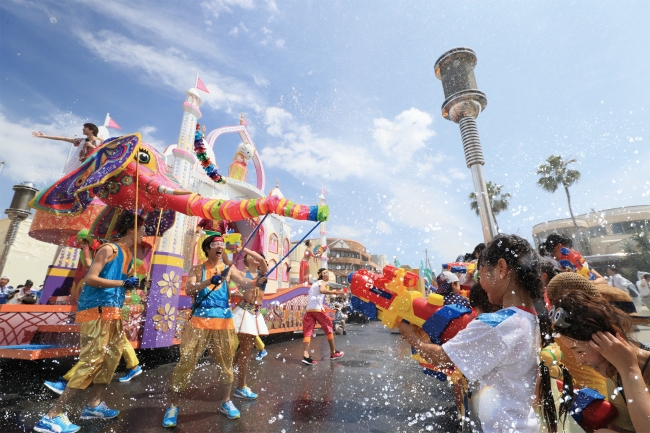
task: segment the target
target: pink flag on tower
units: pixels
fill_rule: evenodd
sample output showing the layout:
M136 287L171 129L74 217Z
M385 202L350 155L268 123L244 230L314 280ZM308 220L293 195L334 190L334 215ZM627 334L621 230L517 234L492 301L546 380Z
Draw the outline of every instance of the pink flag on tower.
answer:
M209 94L210 92L199 77L197 74L196 86L195 86L197 89Z
M326 189L325 191L324 187L322 187L322 195L325 195L326 193Z
M121 130L122 129L113 119L109 117L108 123L107 123L106 127L109 128Z

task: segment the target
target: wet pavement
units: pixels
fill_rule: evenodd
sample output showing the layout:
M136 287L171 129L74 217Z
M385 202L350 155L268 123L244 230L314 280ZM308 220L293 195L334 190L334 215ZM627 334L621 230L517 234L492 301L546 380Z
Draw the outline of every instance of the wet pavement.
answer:
M313 367L302 364L302 334L294 334L283 337L267 345L268 355L261 363L251 358L248 385L261 396L255 401L232 400L241 412L241 420L230 420L220 414L212 386L215 369L209 357L202 358L189 387L183 394L177 428L165 429L161 424L167 402L167 390L177 354L177 350L138 351L145 372L128 383L122 384L114 379L105 398L108 406L122 411L117 419L106 421L79 421L84 394L69 408L70 419L82 426L82 432L283 432L381 432L456 431L454 420L456 413L452 389L445 383L424 375L418 365L410 359L410 346L396 334L392 334L379 323L349 325L348 335L336 337L336 348L345 352L344 359L330 361L327 341L321 333L312 340L313 358L320 362ZM0 360L0 432L30 431L39 418L53 403L56 395L43 386L42 381L55 379L73 365L73 358L32 362ZM122 363L115 377L121 376L125 370Z

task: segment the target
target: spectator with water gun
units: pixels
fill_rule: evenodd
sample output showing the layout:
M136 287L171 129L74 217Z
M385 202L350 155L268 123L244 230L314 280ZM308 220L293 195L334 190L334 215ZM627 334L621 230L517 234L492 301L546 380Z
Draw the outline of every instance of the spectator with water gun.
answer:
M589 266L579 252L573 250L573 242L570 237L556 233L553 233L548 236L544 244L544 248L560 265L566 271L570 271L578 273L588 279L593 280L595 284L599 284L606 283L606 280L597 272Z
M571 291L564 294L554 301L551 313L555 332L560 334L559 338L572 353L578 362L589 366L596 370L601 376L612 380L616 387L607 395L615 395L613 401L619 412L609 426L616 431L629 431L646 432L650 423L650 395L648 391L650 384L650 346L637 342L632 337L632 322L629 315L614 307L608 302L603 302L602 298L583 291Z
M542 336L551 336L550 322L547 316L537 317L534 310L534 300L542 297L542 287L539 264L539 256L526 240L515 235L499 234L488 244L479 259L479 278L491 304L503 305L503 309L493 313L481 315L470 323L453 338L441 345L429 343L419 336L417 326L401 322L400 331L418 353L433 365L440 368L456 365L468 380L480 382L480 388L472 402L472 407L479 416L484 433L505 431L539 432L539 422L533 410L533 403L537 389L537 400L543 407L544 420L550 431L556 431L558 420L548 369L537 365L537 360ZM567 398L561 406L560 415L565 414L571 404Z
M436 293L442 295L444 298L444 305L456 304L471 309L469 300L460 294L461 287L460 285L459 278L453 273L449 271L443 271L437 278L437 288Z

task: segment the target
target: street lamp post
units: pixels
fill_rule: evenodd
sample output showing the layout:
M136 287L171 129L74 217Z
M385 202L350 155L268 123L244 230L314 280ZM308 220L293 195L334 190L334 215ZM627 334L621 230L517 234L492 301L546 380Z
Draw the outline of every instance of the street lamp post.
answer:
M4 211L10 220L10 224L0 251L0 275L3 273L10 249L16 237L20 223L30 215L29 203L34 197L39 190L30 182L24 182L13 187L15 192L10 207Z
M467 167L471 170L485 242L489 242L497 233L496 226L488 195L482 168L484 164L484 159L475 119L487 105L487 99L484 93L478 90L473 70L477 63L477 59L474 51L468 48L455 48L443 54L435 63L435 76L442 81L445 98L442 108L443 117L459 124Z

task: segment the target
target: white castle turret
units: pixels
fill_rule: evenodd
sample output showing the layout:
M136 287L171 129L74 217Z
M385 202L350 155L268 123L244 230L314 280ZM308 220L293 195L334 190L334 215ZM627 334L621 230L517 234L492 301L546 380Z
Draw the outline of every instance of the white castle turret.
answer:
M202 116L200 108L203 102L196 88L191 88L186 93L186 100L182 105L184 112L177 145L172 151L174 157L171 171L177 180L187 189L194 190L192 171L197 160L193 152L193 146L197 122ZM196 218L177 213L175 225L163 235L160 247L161 251L182 255L185 259L185 268L189 268L192 262L192 250L194 243L194 231L197 223Z

